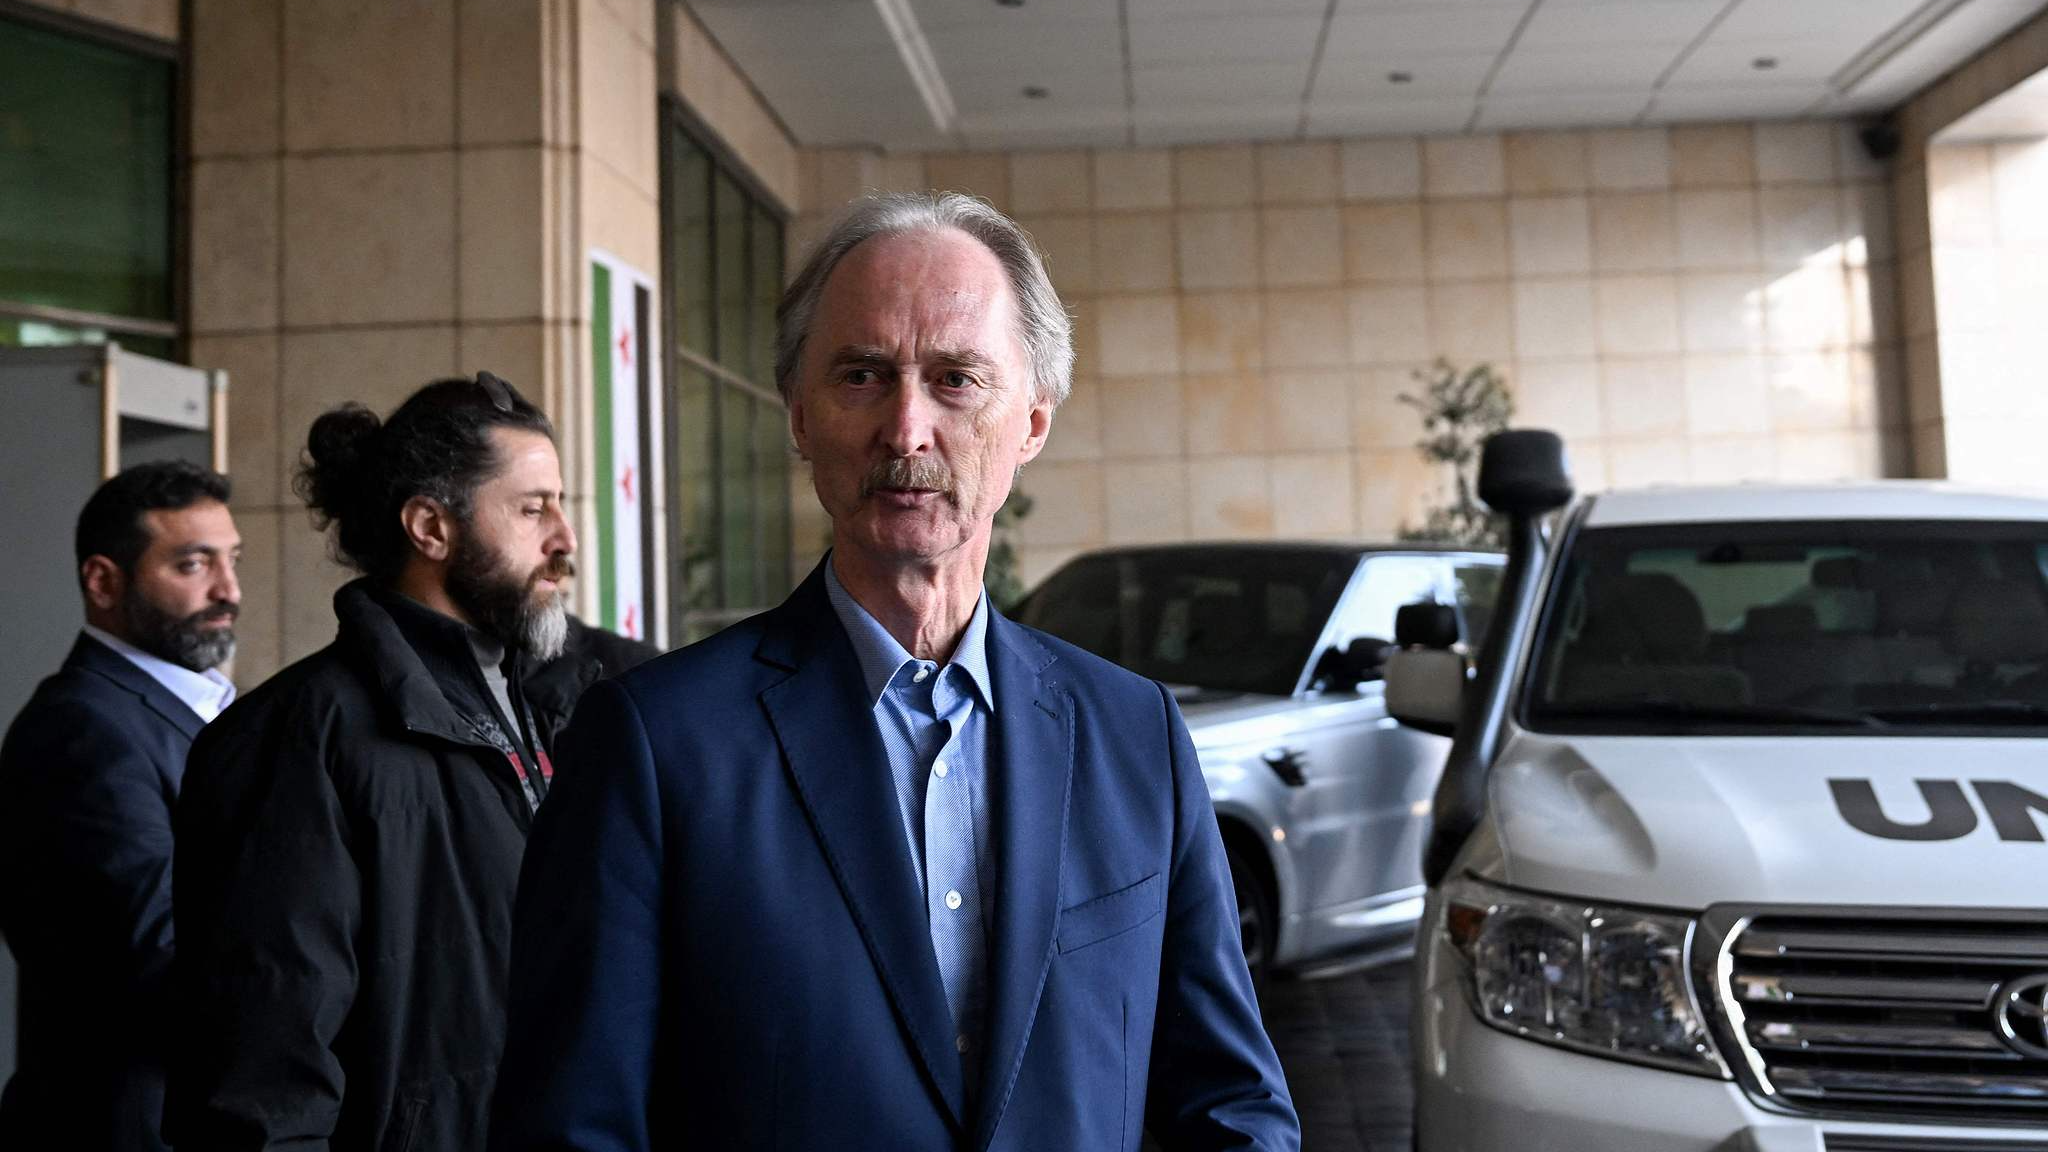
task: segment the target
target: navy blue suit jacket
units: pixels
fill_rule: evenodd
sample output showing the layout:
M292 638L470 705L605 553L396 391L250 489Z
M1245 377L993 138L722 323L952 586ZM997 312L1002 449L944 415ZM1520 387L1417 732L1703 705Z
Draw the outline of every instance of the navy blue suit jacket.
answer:
M1136 1150L1146 1124L1168 1149L1296 1149L1298 1123L1243 963L1232 890L1211 803L1177 707L1160 686L1000 616L991 616L993 847L997 870L985 1049L978 1083L967 1084L886 759L853 651L815 573L779 608L592 689L563 739L556 785L539 813L524 864L515 920L509 1031L492 1130L492 1150L809 1149Z
M0 754L0 926L19 963L22 1005L18 1069L0 1099L0 1148L63 1147L86 1149L160 1149L167 979L173 950L171 903L172 813L190 745L203 723L192 709L131 661L83 634L58 672L44 681L11 725Z

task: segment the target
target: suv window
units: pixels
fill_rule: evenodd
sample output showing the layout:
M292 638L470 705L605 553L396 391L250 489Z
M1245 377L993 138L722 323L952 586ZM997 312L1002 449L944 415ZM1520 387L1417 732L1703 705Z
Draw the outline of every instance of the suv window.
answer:
M1390 643L1393 639L1396 613L1402 606L1424 600L1442 600L1445 560L1435 555L1377 555L1366 559L1364 577L1336 613L1332 645L1341 650L1355 639L1367 638Z
M1357 566L1357 554L1339 549L1215 546L1135 550L1081 556L1055 572L1018 607L1014 617L1145 676L1171 684L1226 691L1286 695L1293 693L1331 610Z
M1524 723L1546 730L1666 734L1865 729L1880 735L1989 727L2039 731L2048 721L2048 524L1873 521L1782 522L1584 530L1571 544L1550 593L1524 698Z

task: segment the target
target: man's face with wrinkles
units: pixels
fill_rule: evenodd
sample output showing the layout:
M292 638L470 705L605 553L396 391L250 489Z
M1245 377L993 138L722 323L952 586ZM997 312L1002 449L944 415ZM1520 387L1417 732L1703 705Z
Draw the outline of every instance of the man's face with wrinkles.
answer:
M877 237L861 243L834 269L823 290L812 329L807 335L790 417L795 443L812 464L817 495L833 521L835 546L894 564L936 560L966 545L985 545L995 514L1008 496L1016 471L1043 449L1052 407L1038 401L1029 362L1018 336L1018 306L1001 265L990 250L964 233L949 229Z

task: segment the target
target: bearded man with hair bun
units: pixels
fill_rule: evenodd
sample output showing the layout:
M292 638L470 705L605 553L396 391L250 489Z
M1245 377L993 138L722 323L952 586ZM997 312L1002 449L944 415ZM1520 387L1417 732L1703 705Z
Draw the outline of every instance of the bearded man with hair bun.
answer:
M530 821L549 795L554 735L598 667L583 660L537 691L529 672L561 656L570 627L566 606L577 540L565 514L560 464L550 421L503 380L488 374L427 384L384 419L358 404L342 405L314 421L294 487L330 537L335 557L363 575L336 592L334 643L286 669L225 714L193 748L177 818L176 902L181 1050L173 1061L165 1127L175 1146L219 1150L283 1148L456 1150L481 1147L502 1043L512 902Z

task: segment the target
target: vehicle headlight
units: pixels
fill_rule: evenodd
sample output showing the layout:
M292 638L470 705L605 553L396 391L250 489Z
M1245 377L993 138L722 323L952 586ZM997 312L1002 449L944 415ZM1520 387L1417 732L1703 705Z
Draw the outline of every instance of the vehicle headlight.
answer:
M1475 1011L1488 1025L1523 1037L1589 1053L1721 1078L1730 1076L1690 991L1686 973L1688 941L1695 923L1688 917L1538 897L1463 878L1448 882L1444 893L1446 934L1466 963L1467 988Z

